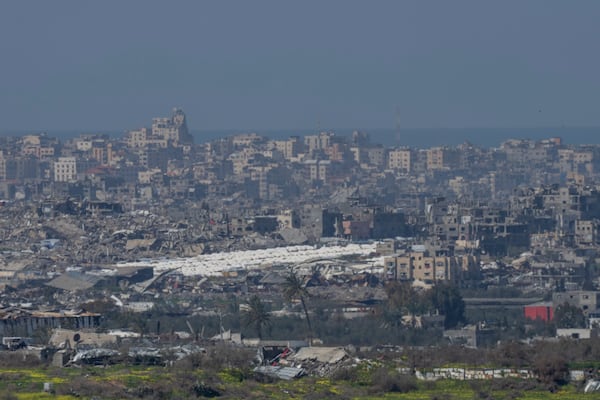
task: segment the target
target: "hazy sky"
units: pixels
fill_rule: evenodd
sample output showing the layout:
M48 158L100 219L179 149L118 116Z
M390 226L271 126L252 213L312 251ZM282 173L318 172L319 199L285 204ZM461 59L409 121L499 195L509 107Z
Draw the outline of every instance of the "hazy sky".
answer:
M193 129L227 129L314 128L319 120L322 128L394 128L396 107L400 108L403 127L506 127L521 126L600 125L600 1L511 0L370 1L330 0L308 1L156 1L152 0L126 1L25 1L4 1L0 8L0 129L37 130L80 129L122 130L148 125L153 116L168 115L175 105L183 108Z

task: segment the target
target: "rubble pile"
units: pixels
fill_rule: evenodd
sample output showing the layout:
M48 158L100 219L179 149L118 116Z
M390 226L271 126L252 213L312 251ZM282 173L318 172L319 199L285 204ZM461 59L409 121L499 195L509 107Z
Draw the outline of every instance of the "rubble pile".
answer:
M354 362L345 349L338 347L304 347L290 357L292 361L296 363L308 372L306 373L313 376L326 377L331 376L340 369L348 367Z
M340 347L310 347L305 344L293 346L291 343L283 346L274 346L267 341L266 343L261 343L257 353L257 358L259 365L253 370L257 373L263 374L275 378L288 380L300 377L304 375L324 377L329 377L340 369L353 365L354 362L345 349Z

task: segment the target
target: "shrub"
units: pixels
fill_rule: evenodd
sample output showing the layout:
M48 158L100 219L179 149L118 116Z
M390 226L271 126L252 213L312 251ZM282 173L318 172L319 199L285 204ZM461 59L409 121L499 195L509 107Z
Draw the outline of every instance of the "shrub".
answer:
M556 389L556 386L561 386L568 383L570 377L568 365L565 359L555 354L541 354L535 361L533 370L540 381L549 385L550 390Z
M335 382L340 381L344 381L353 382L357 380L358 376L358 372L356 367L343 367L336 370L331 376L331 380Z
M209 370L217 372L227 369L239 369L241 370L249 368L255 355L251 350L225 344L220 344L206 349L206 353L198 354L192 354L181 360L176 363L176 367L191 368L199 368L205 370Z
M18 397L14 394L12 389L7 388L6 390L0 391L0 400L18 400Z
M81 376L75 377L68 382L57 385L55 390L57 395L69 395L77 397L89 397L96 396L100 393L104 396L110 398L123 398L124 394L124 387L116 386L107 382L100 382Z
M220 391L219 391L213 387L203 382L198 382L197 384L193 386L193 390L197 397L198 396L211 398L213 397L217 397L221 396L221 395Z
M378 393L386 393L390 392L405 393L418 389L415 378L407 375L402 375L395 371L391 371L385 368L379 368L372 373L372 391Z
M0 367L34 367L43 366L44 364L39 357L29 353L21 351L9 351L5 352L0 352Z

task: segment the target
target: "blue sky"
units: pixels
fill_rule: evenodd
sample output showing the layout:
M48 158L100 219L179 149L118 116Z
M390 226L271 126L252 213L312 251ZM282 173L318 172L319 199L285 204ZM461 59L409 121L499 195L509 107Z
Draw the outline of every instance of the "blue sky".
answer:
M86 2L58 0L3 2L0 11L0 130L122 130L147 125L153 116L166 115L174 105L185 109L192 129L273 129L314 128L318 121L323 128L394 128L396 107L400 110L402 126L413 128L580 126L600 126L600 54L597 41L600 36L600 1L511 0L495 1L363 1L341 0L319 1L162 1L146 0Z

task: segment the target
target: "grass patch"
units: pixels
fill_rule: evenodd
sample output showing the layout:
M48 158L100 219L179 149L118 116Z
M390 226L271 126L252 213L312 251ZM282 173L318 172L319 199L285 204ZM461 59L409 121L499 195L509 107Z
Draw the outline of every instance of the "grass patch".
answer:
M575 384L566 385L553 394L535 381L516 380L496 380L467 382L452 380L440 380L433 382L417 381L410 376L400 375L394 370L381 365L362 363L332 378L305 377L297 380L266 383L257 382L248 370L231 368L222 370L218 372L198 369L186 370L175 368L136 366L121 366L70 368L20 368L0 369L0 399L24 400L33 399L89 399L99 395L103 398L196 398L198 391L216 390L226 398L307 399L326 399L330 398L347 399L458 400L469 400L485 398L539 400L591 398L580 392ZM42 392L44 381L53 383L54 393Z

